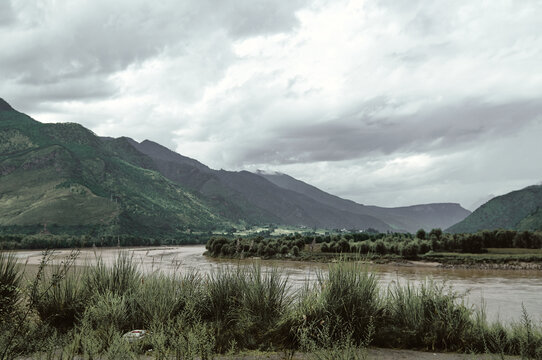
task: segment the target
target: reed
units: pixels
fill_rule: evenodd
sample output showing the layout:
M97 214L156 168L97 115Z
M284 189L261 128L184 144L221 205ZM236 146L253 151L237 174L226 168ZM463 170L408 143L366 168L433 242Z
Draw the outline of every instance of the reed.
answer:
M422 348L434 350L462 351L467 349L467 334L473 325L472 310L461 301L462 297L444 284L438 284L431 281L427 281L417 286L408 283L404 285L397 283L392 284L388 289L385 310L385 321L381 338L376 339L378 343L389 343L389 338L393 339L393 346L409 348Z
M0 252L0 322L8 319L15 309L21 297L21 291L20 287L23 273L20 264L17 263L16 259L12 253Z
M207 276L191 273L183 275L155 273L146 275L140 272L132 257L123 254L109 267L99 259L97 264L78 269L47 265L45 259L34 281L27 286L21 286L20 274L22 269L15 265L13 258L0 256L0 281L19 290L6 297L20 315L18 324L2 322L3 329L12 328L0 337L0 347L8 345L10 352L0 358L10 358L16 353L48 348L47 353L88 358L136 358L152 347L155 358L189 359L193 358L210 359L216 354L242 350L283 350L291 355L296 351L305 351L309 359L365 359L368 345L409 349L422 349L496 354L496 356L519 355L526 359L542 359L542 328L525 311L521 320L507 324L488 321L483 310L477 312L463 302L462 296L445 284L428 281L418 285L396 283L384 289L379 286L378 278L359 262L341 262L330 265L328 271L320 273L316 282L294 292L290 289L288 279L277 268L267 269L257 263L248 267L237 266L221 268ZM135 328L152 330L147 340L127 345L120 334ZM39 332L40 344L34 339Z

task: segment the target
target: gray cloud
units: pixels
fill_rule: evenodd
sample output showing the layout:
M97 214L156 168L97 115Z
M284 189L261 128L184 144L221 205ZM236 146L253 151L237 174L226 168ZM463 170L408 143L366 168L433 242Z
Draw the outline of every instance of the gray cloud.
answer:
M301 1L279 3L274 1L234 2L196 1L181 2L167 1L151 6L147 1L101 1L83 2L77 5L44 1L44 11L38 11L38 3L28 2L18 8L22 20L0 35L1 46L13 50L4 52L0 55L1 79L27 89L39 86L42 94L53 92L52 99L59 101L61 93L57 90L58 86L69 88L70 83L74 84L72 93L66 91L64 100L78 100L88 96L89 100L94 99L99 92L104 98L119 92L112 86L105 86L99 91L88 91L79 85L88 80L88 87L96 86L98 81L107 82L110 75L159 56L191 57L202 43L213 43L215 38L225 41L227 45L236 38L285 31L289 31L297 22L294 11L302 5ZM211 65L226 68L232 59L214 57L211 48L199 57L217 62ZM0 21L6 22L11 13L9 2L2 2ZM222 32L230 34L226 37L222 36Z
M340 118L302 126L292 125L278 128L268 142L262 143L243 152L244 157L238 160L246 164L271 162L275 164L306 163L322 161L337 161L368 157L375 155L388 155L396 152L405 153L419 153L441 151L494 137L509 136L542 117L542 100L536 99L494 104L478 99L469 99L453 104L431 107L407 116L400 115L392 117L381 118L370 115L388 107L388 100L380 98L369 101L351 114L346 114ZM392 104L391 108L398 107Z
M542 79L537 74L542 56L542 36L538 30L542 9L538 0L486 4L464 0L451 2L372 0L221 1L201 0L148 2L143 0L87 0L72 2L19 0L0 2L0 47L8 50L0 53L0 96L41 121L76 121L105 136L129 136L139 140L150 138L216 168L281 170L340 195L366 203L385 205L404 205L415 202L454 201L469 203L489 193L497 194L542 178L542 173L530 164L539 162L536 135L540 133Z
M12 24L15 19L15 17L12 8L11 2L10 0L6 0L1 2L0 3L0 28Z

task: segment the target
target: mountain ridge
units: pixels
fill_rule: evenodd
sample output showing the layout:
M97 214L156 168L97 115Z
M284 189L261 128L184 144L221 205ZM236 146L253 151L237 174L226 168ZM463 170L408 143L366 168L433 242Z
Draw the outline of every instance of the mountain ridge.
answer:
M542 230L542 197L542 185L532 185L522 189L513 191L503 195L495 197L481 206L465 219L447 229L449 232L474 232L482 230L508 229L517 230Z
M441 203L423 204L392 208L380 207L372 205L365 205L327 193L311 185L294 178L288 175L277 172L269 173L257 171L258 175L263 177L280 186L306 195L340 210L371 216L378 218L389 224L393 230L400 231L416 232L419 228L424 228L427 230L434 228L446 228L458 222L471 213L468 210L464 209L457 203Z
M83 222L97 224L112 231L146 228L145 233L152 233L152 226L173 233L192 227L209 228L219 226L273 224L303 226L311 228L365 229L374 228L380 231L415 231L421 227L427 228L449 226L448 208L454 208L459 216L466 210L455 204L431 204L397 208L384 208L359 204L333 195L284 174L257 174L245 171L214 170L194 159L182 155L150 140L138 142L128 137L100 137L77 123L43 124L15 110L2 99L0 107L0 190L6 188L16 191L17 175L33 180L29 185L35 197L27 199L27 205L42 204L45 208L52 207L60 211L55 219L53 210L48 221L62 222L60 215L64 214L68 219L68 211L61 207L62 201L84 208L85 201L95 204L95 213L89 214ZM15 213L23 211L15 206L6 218L16 222ZM40 177L55 190L42 191ZM45 222L44 213L35 222ZM34 169L47 172L38 176ZM99 217L100 210L109 216Z

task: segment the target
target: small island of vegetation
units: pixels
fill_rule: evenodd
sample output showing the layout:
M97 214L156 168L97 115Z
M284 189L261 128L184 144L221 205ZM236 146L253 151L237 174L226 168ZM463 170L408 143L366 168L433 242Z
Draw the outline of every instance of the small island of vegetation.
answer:
M236 258L244 258L257 257L265 259L281 259L326 262L335 261L339 258L346 259L364 260L381 263L415 261L436 262L444 266L484 267L513 269L518 268L542 268L542 232L503 230L483 231L476 233L454 234L445 233L440 229L434 229L427 233L422 229L415 234L403 233L377 233L365 232L345 233L332 235L294 234L275 237L256 236L252 237L213 237L206 244L206 254L213 257Z

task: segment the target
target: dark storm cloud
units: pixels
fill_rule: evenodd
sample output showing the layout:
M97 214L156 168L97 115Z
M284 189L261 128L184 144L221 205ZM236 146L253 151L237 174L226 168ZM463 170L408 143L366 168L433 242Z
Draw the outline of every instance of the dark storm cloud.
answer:
M152 4L145 1L83 1L78 3L45 1L41 4L22 1L17 9L20 20L13 23L13 14L10 1L0 1L0 25L6 25L0 31L0 44L4 50L0 55L1 81L11 83L10 88L2 90L19 89L15 94L5 93L1 95L7 98L15 97L16 103L22 91L36 92L45 96L44 100L69 100L94 99L98 96L106 98L119 91L113 86L101 86L99 90L88 90L80 84L87 81L87 87L94 87L101 82L107 82L109 76L128 67L162 55L179 57L190 56L195 43L206 43L218 37L227 43L241 37L287 31L296 25L295 11L302 5L302 1L277 2L273 1L168 1ZM231 55L229 59L221 57L219 65L225 69L231 61ZM39 91L31 90L40 87Z
M109 97L116 91L115 87L105 79L95 76L90 77L86 77L67 79L61 82L55 82L45 86L38 86L32 87L24 86L20 86L12 88L12 96L17 99L13 103L17 109L32 113L41 111L50 112L55 112L55 103L68 100L73 101L83 100L81 101L88 101L97 100Z
M542 99L494 104L482 100L472 99L455 104L439 107L434 107L411 115L382 118L361 115L342 118L302 127L290 127L278 129L273 141L247 152L247 156L242 160L246 163L263 163L270 162L275 164L306 163L325 161L339 161L367 157L374 155L388 155L395 152L406 153L434 152L468 143L482 142L491 138L497 139L502 136L509 136L534 121L542 118ZM381 99L371 102L360 110L361 113L383 106L385 102Z

